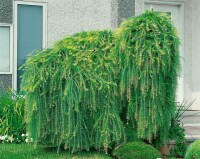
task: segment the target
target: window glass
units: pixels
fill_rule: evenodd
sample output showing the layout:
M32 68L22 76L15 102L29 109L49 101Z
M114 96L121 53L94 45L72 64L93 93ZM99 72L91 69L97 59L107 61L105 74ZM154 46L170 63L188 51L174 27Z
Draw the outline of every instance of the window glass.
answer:
M10 27L6 26L0 26L0 72L10 72Z
M41 6L28 5L24 5L20 4L19 6L18 4L18 12L17 33L18 37L17 46L17 66L18 68L25 63L26 59L27 59L27 55L34 52L35 50L42 49L43 39L43 7ZM21 78L22 73L23 75L23 70L18 70L17 75L17 83L18 89L20 88Z

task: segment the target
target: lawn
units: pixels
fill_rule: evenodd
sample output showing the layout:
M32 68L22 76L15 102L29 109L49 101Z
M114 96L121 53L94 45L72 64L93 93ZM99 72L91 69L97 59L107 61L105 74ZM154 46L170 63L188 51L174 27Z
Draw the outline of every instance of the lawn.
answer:
M41 147L34 148L32 145L22 144L0 144L0 159L111 159L109 156L103 153L98 153L94 152L88 153L90 152L86 153L71 154L67 152L60 152L59 154L55 151L57 150L48 150Z

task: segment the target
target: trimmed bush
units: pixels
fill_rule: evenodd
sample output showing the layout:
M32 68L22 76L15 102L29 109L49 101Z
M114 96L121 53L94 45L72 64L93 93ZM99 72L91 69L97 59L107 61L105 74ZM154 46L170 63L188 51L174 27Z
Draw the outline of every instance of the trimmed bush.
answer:
M186 153L185 159L200 159L200 140L198 140L196 141L190 145Z
M98 149L104 148L106 150L115 144L118 145L124 141L124 128L119 116L118 107L116 98L117 92L117 88L114 79L114 63L112 55L110 53L114 44L112 31L95 31L79 33L73 36L70 36L59 42L51 49L40 51L35 55L29 57L29 58L24 66L23 83L22 87L26 93L27 115L27 119L29 127L29 133L36 143L41 143L47 146L54 146L59 147L61 146L72 151L80 151L84 149L89 150L89 148L94 147Z
M162 156L160 152L156 149L150 145L148 145L142 142L131 142L133 143L129 143L122 145L115 150L113 154L118 158L121 159L146 159L144 158L152 159L156 159L161 157Z
M171 120L174 114L176 107L175 100L177 84L177 78L180 68L179 45L180 43L176 29L171 23L171 19L167 14L148 11L140 16L125 20L119 28L115 32L116 41L115 48L115 54L118 65L120 84L120 90L121 98L124 102L127 109L127 114L126 118L137 130L138 138L146 139L150 141L158 136L158 131L161 138L161 140L166 142L168 138L168 134Z

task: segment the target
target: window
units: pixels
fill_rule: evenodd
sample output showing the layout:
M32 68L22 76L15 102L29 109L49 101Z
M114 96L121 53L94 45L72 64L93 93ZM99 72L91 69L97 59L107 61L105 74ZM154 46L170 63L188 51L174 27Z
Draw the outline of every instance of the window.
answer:
M47 36L46 38L47 14L47 3L37 2L19 1L15 1L14 6L15 7L14 12L14 44L14 52L13 59L14 57L13 78L13 86L14 90L19 90L21 81L21 75L23 74L23 70L18 70L19 67L24 64L27 59L27 56L31 53L32 53L36 50L46 48L46 42Z
M2 25L0 27L0 73L7 73L11 72L11 68L10 64L11 66L10 59L10 26L6 26Z

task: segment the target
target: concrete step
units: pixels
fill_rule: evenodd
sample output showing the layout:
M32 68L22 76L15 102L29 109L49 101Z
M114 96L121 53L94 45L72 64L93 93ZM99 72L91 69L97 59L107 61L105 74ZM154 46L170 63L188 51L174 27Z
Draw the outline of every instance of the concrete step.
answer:
M185 129L185 135L186 139L190 142L192 142L198 139L200 139L200 124L198 123L195 123L191 124L183 124L183 128Z
M185 130L186 139L190 142L192 142L198 139L200 139L200 111L187 111L182 115L183 119L181 121L183 125L183 127Z
M190 143L196 141L194 140L199 140L200 139L200 135L187 135L185 136L188 142Z
M180 121L184 124L200 124L200 111L186 111L182 116L183 119Z
M184 116L190 116L197 113L200 113L200 111L196 110L188 110L184 112L183 115ZM200 114L199 115L200 117Z
M185 133L189 135L200 135L200 124L186 124L182 126L185 128Z

